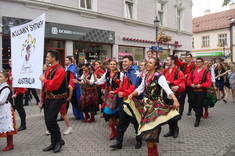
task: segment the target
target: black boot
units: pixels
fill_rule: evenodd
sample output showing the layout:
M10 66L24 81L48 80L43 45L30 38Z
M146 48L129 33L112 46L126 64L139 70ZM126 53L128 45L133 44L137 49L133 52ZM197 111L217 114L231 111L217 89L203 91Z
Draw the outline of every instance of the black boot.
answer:
M58 153L62 147L65 143L63 139L61 139L61 140L57 142L53 150L54 153Z
M135 149L140 149L142 146L142 140L137 140L137 141L135 145Z
M47 147L42 150L44 151L49 151L54 149L56 145L56 143L50 143L52 144Z
M172 126L171 127L169 123L169 132L164 135L164 137L174 136L173 135L173 131L174 133Z
M26 126L25 125L21 125L18 129L18 131L21 131L26 130Z
M177 124L174 128L173 135L174 138L177 138L179 134L179 128Z
M122 142L117 141L116 143L108 147L115 149L121 149L122 147Z
M198 127L200 123L200 118L196 118L196 120L194 126L194 127Z

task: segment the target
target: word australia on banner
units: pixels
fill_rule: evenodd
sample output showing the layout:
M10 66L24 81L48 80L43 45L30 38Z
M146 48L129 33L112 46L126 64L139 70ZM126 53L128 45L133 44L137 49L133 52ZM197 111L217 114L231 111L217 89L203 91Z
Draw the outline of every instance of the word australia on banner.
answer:
M11 53L12 65L13 87L15 87L36 88L41 89L42 87L41 80L40 82L39 77L42 73L43 69L44 49L45 27L45 14L42 14L42 15L36 18L32 21L28 23L18 26L10 28L11 32Z

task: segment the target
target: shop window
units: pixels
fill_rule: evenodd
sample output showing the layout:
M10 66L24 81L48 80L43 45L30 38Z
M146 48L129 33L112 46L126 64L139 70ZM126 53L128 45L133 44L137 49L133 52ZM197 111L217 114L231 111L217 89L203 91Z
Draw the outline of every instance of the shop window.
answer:
M123 46L119 46L119 50L118 55L119 58L118 58L120 62L122 60L123 56L128 55L132 55L134 59L134 61L138 63L139 62L143 60L144 58L144 48L140 47L135 47Z
M54 40L50 40L49 43L50 46L48 47L53 48L59 48L64 49L64 41Z
M83 63L85 60L89 62L94 62L92 61L98 60L103 61L108 59L111 58L112 46L110 45L101 44L93 43L86 43L74 42L74 49L73 54L75 59L77 60L81 63Z
M2 40L3 40L2 44L3 42L2 49L2 68L5 70L9 70L10 68L9 63L8 65L8 61L11 57L11 49L10 44L11 46L10 42L10 38L8 37L3 37Z

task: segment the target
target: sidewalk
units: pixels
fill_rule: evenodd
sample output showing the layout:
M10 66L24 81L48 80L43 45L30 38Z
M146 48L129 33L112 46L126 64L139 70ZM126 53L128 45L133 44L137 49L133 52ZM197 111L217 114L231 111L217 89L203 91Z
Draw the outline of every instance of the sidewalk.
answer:
M175 139L171 137L169 138L164 138L163 135L168 132L168 125L164 126L160 138L159 151L161 156L224 156L235 156L235 112L234 114L235 107L235 103L230 103L224 104L222 101L218 101L214 108L209 108L209 117L206 119L202 119L200 126L195 129L194 124L195 118L194 113L190 116L186 115L187 107L185 110L183 117L179 123L180 131L179 137ZM108 123L105 122L103 118L100 118L100 112L96 117L96 122L92 123L84 123L80 120L75 120L70 110L68 115L74 132L72 134L64 136L65 144L60 153L55 154L61 156L106 156L147 156L147 150L146 143L144 143L142 148L137 150L134 148L135 140L134 128L131 124L124 136L123 149L114 151L109 148L109 145L113 144L115 140L110 141L108 138L110 132L108 128ZM45 156L56 155L52 152L43 152L42 149L50 144L50 137L45 135L46 128L44 121L43 112L40 113L39 108L34 104L30 104L29 106L25 106L27 117L27 130L21 132L17 135L14 136L14 142L15 146L14 150L7 152L0 151L1 156ZM6 144L5 138L0 138L0 149L4 148ZM59 122L62 134L66 129L65 122ZM18 125L21 123L17 120ZM18 116L17 111L16 114Z

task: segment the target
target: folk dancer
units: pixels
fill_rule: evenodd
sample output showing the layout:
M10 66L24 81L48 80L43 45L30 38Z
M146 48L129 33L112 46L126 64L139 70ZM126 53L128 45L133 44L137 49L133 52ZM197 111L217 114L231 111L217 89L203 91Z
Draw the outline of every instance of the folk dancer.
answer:
M140 85L141 81L141 76L139 70L137 66L132 64L134 61L132 56L128 55L127 55L123 57L123 62L122 66L124 71L124 76L122 86L117 89L114 91L110 91L110 94L117 95L121 100L120 105L121 103L121 107L123 107L123 101L127 100L128 96ZM122 109L120 109L119 112L119 123L117 129L117 134L116 143L110 146L110 148L117 149L121 149L122 147L123 140L124 136L124 134L130 123L132 123L134 126L136 134L138 133L138 129L139 125L135 117L130 116ZM142 147L142 141L140 137L138 136L136 136L136 141L135 148L138 149Z
M58 63L59 56L59 52L55 50L49 50L47 54L46 59L47 63L52 65L46 69L45 75L40 75L39 79L43 82L42 103L43 103L44 111L45 121L47 128L47 129L51 135L51 144L47 147L42 150L44 151L48 151L53 150L54 153L58 153L62 147L65 143L61 136L60 128L59 127L56 120L61 107L66 101L67 94L66 87L65 69Z
M8 73L2 71L1 73L0 71L0 138L2 137L6 137L7 139L7 146L1 151L8 151L13 149L14 148L13 139L13 135L16 134L17 134L16 122L14 110L11 104L9 99L11 98L11 90L7 82L9 78L9 77Z
M109 70L99 79L98 80L95 76L96 81L95 84L100 85L105 83L105 92L103 98L104 108L103 112L104 114L105 120L109 122L109 126L111 130L111 133L109 137L110 140L116 138L117 134L117 130L116 130L118 123L118 112L120 109L120 105L117 104L120 99L117 95L115 95L109 94L110 91L114 91L121 86L121 84L123 81L123 73L118 71L117 66L118 65L116 61L114 60L109 60Z
M179 101L183 101L182 102L179 109L180 114L183 115L185 100L187 94L188 96L188 102L189 104L188 111L187 115L191 115L192 107L190 101L191 94L192 90L191 86L187 86L187 82L188 76L193 69L195 68L195 64L192 59L192 54L186 54L186 62L183 62L177 58L176 59L176 63L175 61L176 66L180 67L182 70L186 79L186 88L184 92L182 94L181 99L183 99Z
M203 115L203 106L205 98L207 91L207 87L208 89L211 85L212 79L211 80L211 75L203 66L203 59L201 58L197 58L196 61L196 68L189 75L187 83L188 83L188 86L191 86L193 90L192 91L192 95L190 98L190 102L192 105L193 109L195 113L196 118L195 122L194 127L198 127L200 123L200 120Z
M185 89L185 86L186 80L184 75L180 68L175 65L176 56L175 58L172 54L167 57L166 64L168 67L167 69L163 70L162 69L162 73L165 77L169 86L174 93L177 99L180 103L181 106L183 103L183 99L181 98L182 94ZM169 123L169 132L163 136L166 137L172 136L175 138L177 137L179 133L178 120L171 120ZM167 95L164 91L163 94L163 98L165 103L169 105L173 105L173 100L167 98ZM181 113L183 112L180 112L181 116L182 115Z
M158 72L159 64L158 59L152 58L148 60L147 69L148 73L142 81L140 86L129 96L129 99L132 99L132 97L139 95L144 92L144 99L140 100L133 98L133 100L127 101L126 110L129 110L129 114L131 114L136 118L140 125L139 124L138 134L141 138L147 142L148 152L148 156L159 156L157 144L159 141L159 137L161 130L161 126L168 123L175 118L180 118L180 114L175 110L179 107L179 103L173 92L170 89L166 79L162 74ZM161 95L161 88L166 92L167 96L173 100L173 105L168 105L163 102Z

